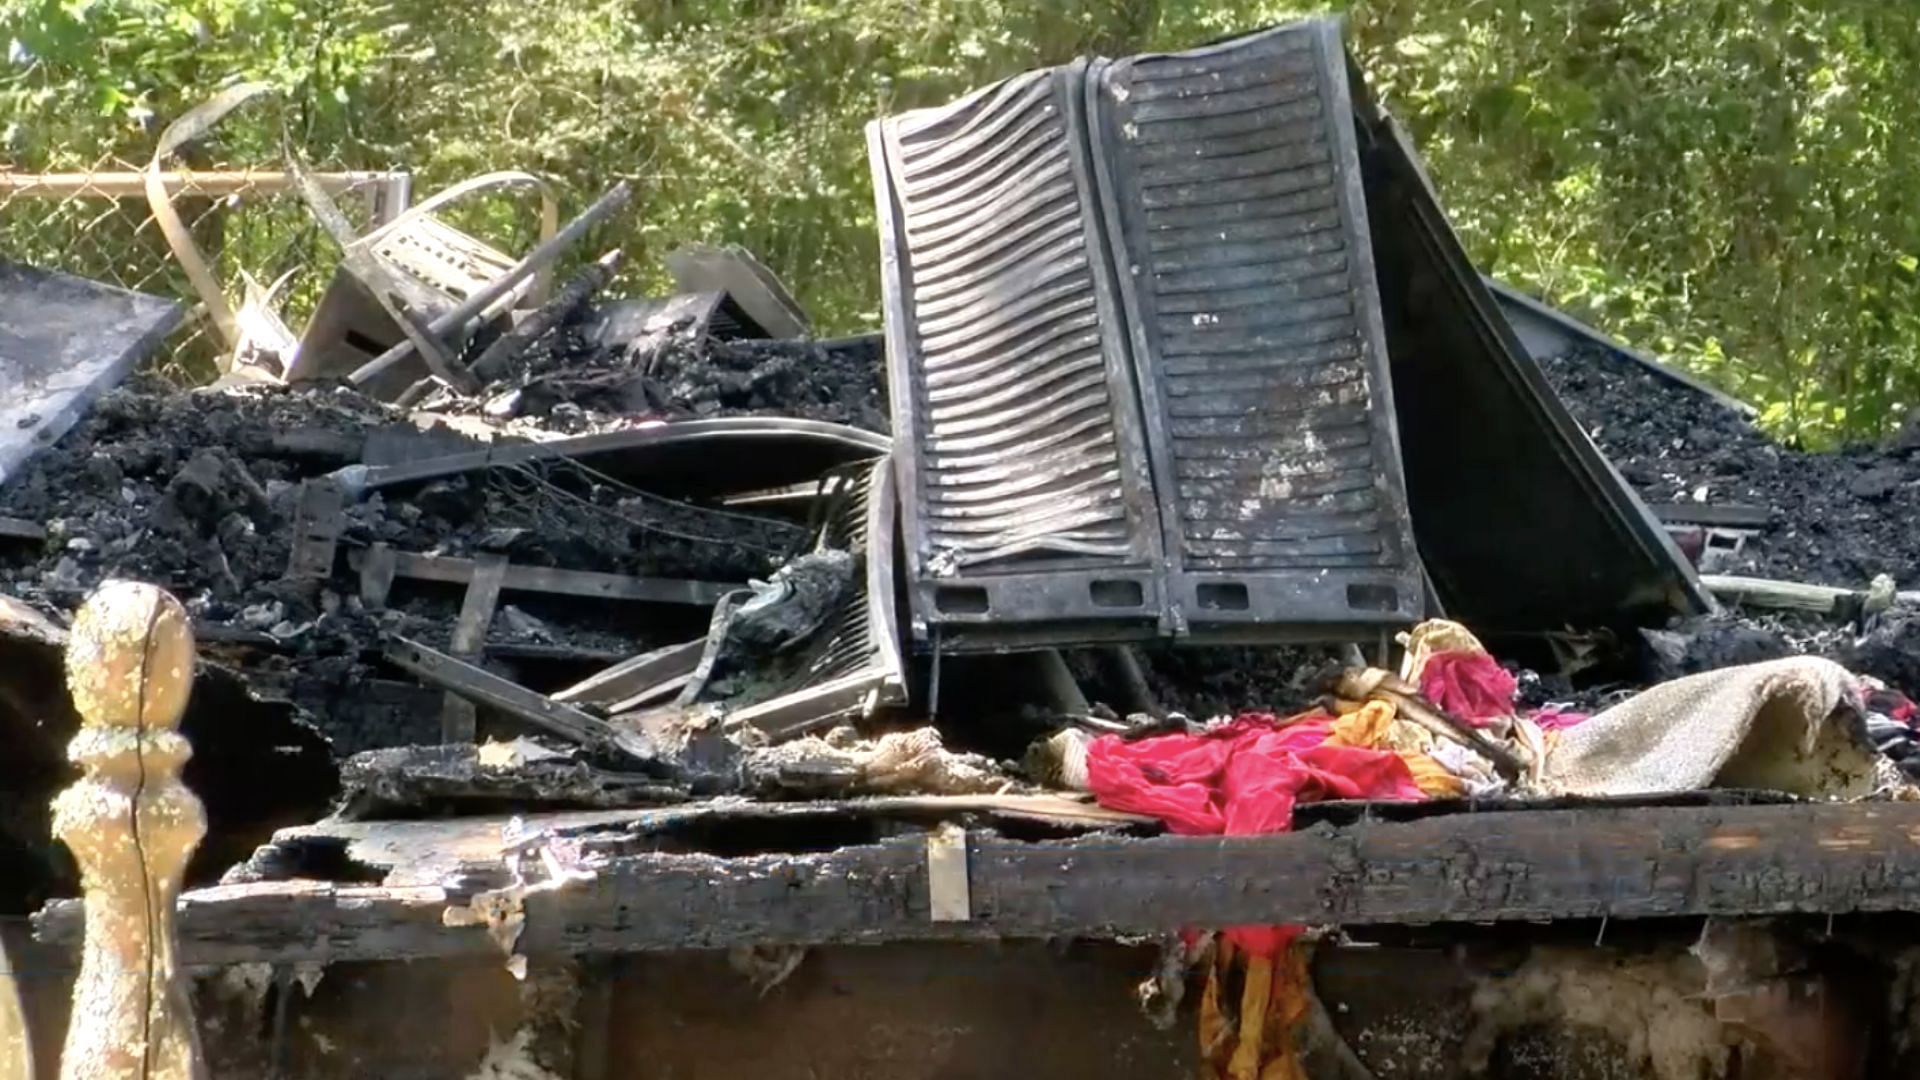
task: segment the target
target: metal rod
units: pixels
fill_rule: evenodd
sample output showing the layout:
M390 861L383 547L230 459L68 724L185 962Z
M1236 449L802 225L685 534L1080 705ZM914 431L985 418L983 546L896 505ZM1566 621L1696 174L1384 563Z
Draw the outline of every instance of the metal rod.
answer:
M59 198L88 195L106 198L145 198L146 173L135 171L88 173L23 173L0 170L0 195L11 197ZM168 194L220 196L249 192L276 194L292 191L296 184L291 172L279 170L236 170L201 172L189 170L164 171L159 178ZM332 193L349 191L363 186L387 184L402 174L391 171L350 171L313 174L313 178Z

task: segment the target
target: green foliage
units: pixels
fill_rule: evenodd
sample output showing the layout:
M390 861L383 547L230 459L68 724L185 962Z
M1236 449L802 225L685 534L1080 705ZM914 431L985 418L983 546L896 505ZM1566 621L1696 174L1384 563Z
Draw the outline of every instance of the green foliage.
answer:
M878 276L863 128L875 116L948 99L1002 75L1079 54L1180 47L1338 5L1238 0L54 0L0 0L0 147L19 168L66 168L112 156L143 161L159 122L234 79L268 79L284 91L279 108L250 108L221 127L206 163L269 161L286 122L311 159L362 167L409 166L422 193L485 169L521 167L558 177L576 208L619 175L637 180L636 210L595 244L628 248L632 288L658 287L658 255L692 238L746 243L790 280L827 332L876 324ZM1349 32L1374 91L1415 131L1457 224L1482 267L1757 401L1779 433L1815 445L1876 436L1920 399L1920 199L1910 178L1920 174L1920 25L1907 4L1846 0L1352 0ZM470 226L518 242L531 222L524 210L498 199L473 209Z

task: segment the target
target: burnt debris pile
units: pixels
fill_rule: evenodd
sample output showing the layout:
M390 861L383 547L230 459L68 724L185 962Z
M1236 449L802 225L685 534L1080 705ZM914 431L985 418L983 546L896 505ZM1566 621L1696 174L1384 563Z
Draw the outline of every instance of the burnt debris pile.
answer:
M321 189L302 190L343 256L304 332L202 296L231 351L212 385L185 389L132 373L178 317L173 305L30 269L0 275L0 583L0 721L13 738L0 799L0 864L17 870L1 910L72 892L72 870L49 845L45 808L76 720L57 677L71 613L113 578L163 585L191 618L205 687L184 721L211 830L188 884L224 879L256 899L282 884L441 887L446 909L361 938L441 956L449 934L484 923L511 954L522 928L544 949L575 916L524 919L526 897L559 891L600 941L741 944L764 907L828 941L867 939L872 918L969 923L967 829L998 838L979 866L1035 882L1137 850L1132 838L1286 831L1303 805L1319 831L1476 812L1675 798L1692 807L1905 796L1920 765L1920 595L1912 594L1920 454L1901 448L1811 455L1772 444L1735 404L1478 275L1452 230L1406 132L1371 98L1332 21L1314 20L1179 54L1077 62L875 123L869 133L883 262L884 333L823 339L777 277L737 247L672 252L673 296L618 297L616 251L553 283L544 272L627 199L621 184L516 259L433 219L434 198L356 237ZM1433 895L1374 922L1534 918L1610 911L1579 897L1615 883L1555 882L1568 908L1507 910L1507 888L1459 889L1448 866L1356 871L1343 854L1353 905L1399 874ZM769 889L708 928L606 889ZM1233 930L1217 977L1245 981L1298 935L1289 926ZM1028 932L1138 926L1049 893ZM1022 843L1126 836L1109 850L1020 862ZM794 858L800 871L737 873L728 857ZM668 874L652 859L702 853ZM1287 1054L1263 1042L1240 1065ZM248 918L290 920L262 901Z
M1749 511L1738 527L1748 533L1738 549L1717 562L1723 573L1858 589L1885 573L1907 588L1915 585L1914 570L1920 566L1920 533L1909 525L1920 513L1920 448L1859 447L1817 454L1784 446L1764 434L1748 416L1611 348L1585 347L1541 359L1543 369L1582 426L1648 503L1706 517L1717 507Z

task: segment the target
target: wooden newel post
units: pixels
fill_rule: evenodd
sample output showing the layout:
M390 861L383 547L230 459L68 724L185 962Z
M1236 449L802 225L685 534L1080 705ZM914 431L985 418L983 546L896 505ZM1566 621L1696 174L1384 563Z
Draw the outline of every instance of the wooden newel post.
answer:
M187 1080L206 1076L185 983L176 967L175 912L188 859L207 829L202 804L179 780L191 748L177 730L192 684L194 645L187 613L176 599L153 585L110 581L93 594L76 617L66 655L69 687L83 726L69 746L69 758L85 770L82 779L54 799L53 831L73 851L81 870L85 901L85 940L60 1071L61 1080Z

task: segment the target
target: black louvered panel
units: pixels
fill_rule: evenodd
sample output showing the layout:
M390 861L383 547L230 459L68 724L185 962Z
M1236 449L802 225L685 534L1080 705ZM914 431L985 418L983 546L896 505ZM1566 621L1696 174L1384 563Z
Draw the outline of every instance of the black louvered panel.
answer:
M1101 66L1095 99L1101 120L1095 138L1112 196L1110 213L1134 337L1134 353L1173 573L1167 580L1177 627L1204 634L1210 627L1243 634L1290 624L1397 622L1418 616L1422 593L1406 508L1342 49L1334 23L1320 20L1193 52L1141 57Z
M1157 578L1158 531L1111 276L1091 197L1082 121L1083 64L1013 78L946 107L891 117L869 130L883 237L890 373L916 636L938 625L980 628L1093 621L1122 623L1153 633L1162 608Z

